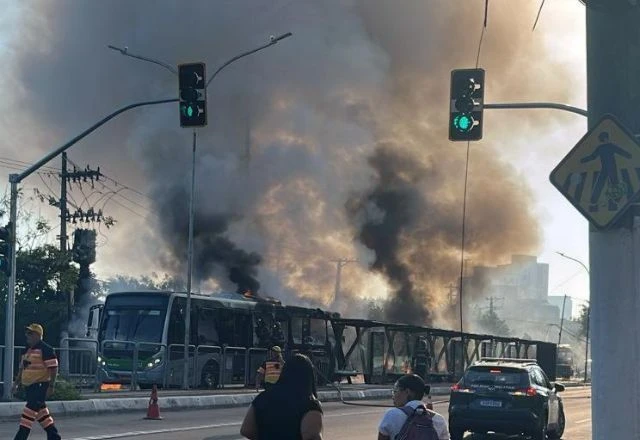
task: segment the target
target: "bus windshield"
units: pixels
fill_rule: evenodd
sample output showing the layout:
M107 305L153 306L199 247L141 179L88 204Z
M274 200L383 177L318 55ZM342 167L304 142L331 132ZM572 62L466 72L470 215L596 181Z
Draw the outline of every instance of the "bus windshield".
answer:
M102 340L111 340L141 342L151 342L156 343L160 342L164 325L165 311L157 309L143 309L135 308L119 307L106 311L103 324L103 329Z

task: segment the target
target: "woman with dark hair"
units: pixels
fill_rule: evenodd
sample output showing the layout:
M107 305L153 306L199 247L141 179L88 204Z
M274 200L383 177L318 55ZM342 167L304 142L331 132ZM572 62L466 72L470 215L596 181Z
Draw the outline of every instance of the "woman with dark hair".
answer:
M245 437L251 440L322 440L322 421L323 415L321 405L317 398L316 381L315 372L312 364L308 357L301 354L296 354L284 364L279 380L272 388L258 395L252 403L245 417L240 432Z

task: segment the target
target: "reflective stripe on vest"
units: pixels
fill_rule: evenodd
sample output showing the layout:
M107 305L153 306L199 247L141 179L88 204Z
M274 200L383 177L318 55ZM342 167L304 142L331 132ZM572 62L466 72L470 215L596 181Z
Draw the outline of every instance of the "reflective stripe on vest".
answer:
M279 378L281 371L281 366L280 362L267 361L266 363L265 376L264 380L266 384L267 383L273 384L277 382Z
M48 368L59 366L56 358L48 361L44 361L43 358L42 350L38 348L29 348L23 357L23 369L21 381L25 385L29 385L40 382L48 382L50 379Z

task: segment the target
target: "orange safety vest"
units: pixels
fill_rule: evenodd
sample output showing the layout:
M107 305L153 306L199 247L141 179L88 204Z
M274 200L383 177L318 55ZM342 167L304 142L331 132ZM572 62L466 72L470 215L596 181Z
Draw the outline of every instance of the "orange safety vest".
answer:
M22 368L21 383L26 386L37 383L50 381L50 375L48 369L58 367L58 362L54 352L53 348L41 341L33 347L28 348L22 358Z
M282 367L281 363L278 361L266 361L265 364L265 368L260 368L259 371L260 373L264 374L264 382L270 384L275 384L279 379Z

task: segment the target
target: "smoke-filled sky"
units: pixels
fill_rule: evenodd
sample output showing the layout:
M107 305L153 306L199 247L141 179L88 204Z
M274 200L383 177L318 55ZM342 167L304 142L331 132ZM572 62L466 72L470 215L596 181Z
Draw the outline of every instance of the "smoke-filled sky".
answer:
M341 291L345 298L389 296L392 300L388 312L390 320L420 322L435 320L432 311L446 300L447 286L459 276L460 238L466 144L447 141L449 79L452 68L474 67L483 19L484 0L277 0L161 1L153 0L96 2L4 0L0 31L0 56L5 67L1 79L0 157L32 162L118 107L137 101L177 96L177 79L168 70L109 51L108 43L172 64L204 60L209 73L232 56L267 42L269 36L291 31L293 36L222 71L208 90L209 126L198 130L195 241L195 276L203 290L217 286L227 289L246 288L273 296L329 306L333 299L337 258L358 260L342 267ZM469 264L502 264L520 252L539 256L551 265L550 292L586 298L588 282L580 267L553 254L556 249L588 262L586 221L548 184L548 173L584 133L586 119L551 111L485 111L484 139L471 145L467 213L467 248ZM86 208L94 204L119 221L113 229L102 228L96 270L100 276L156 272L185 273L192 133L179 127L177 103L126 112L71 149L69 155L78 166L92 165L117 181L104 182L118 194L109 194L103 185L73 187L74 204ZM491 0L479 65L487 70L486 102L553 101L585 107L584 11L579 2L547 2L536 30L531 32L539 2L526 0ZM24 186L58 194L56 177L46 175L29 177ZM56 212L42 204L42 212L53 217Z

